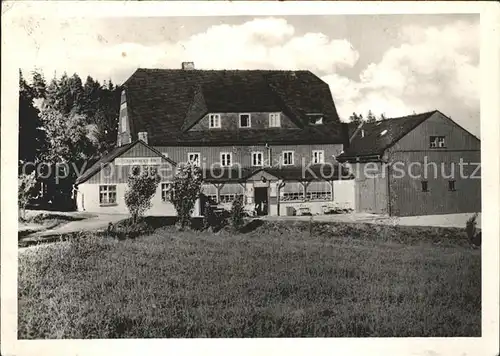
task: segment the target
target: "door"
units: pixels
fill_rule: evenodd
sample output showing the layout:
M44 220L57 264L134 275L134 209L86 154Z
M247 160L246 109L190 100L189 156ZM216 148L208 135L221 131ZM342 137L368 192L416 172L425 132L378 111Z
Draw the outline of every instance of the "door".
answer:
M255 187L254 190L254 195L255 209L258 216L267 215L268 215L269 208L268 195L268 188L266 187Z
M358 207L359 207L358 211L361 212L375 213L377 204L376 200L375 187L375 179L371 178L367 178L358 182Z

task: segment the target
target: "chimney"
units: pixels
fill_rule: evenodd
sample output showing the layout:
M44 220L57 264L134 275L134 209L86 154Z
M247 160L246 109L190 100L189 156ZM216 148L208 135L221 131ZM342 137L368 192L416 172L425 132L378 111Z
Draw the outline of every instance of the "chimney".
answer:
M148 144L148 133L146 132L139 132L138 135L138 139L142 141L147 144Z
M182 62L182 69L185 70L193 70L195 69L194 62Z

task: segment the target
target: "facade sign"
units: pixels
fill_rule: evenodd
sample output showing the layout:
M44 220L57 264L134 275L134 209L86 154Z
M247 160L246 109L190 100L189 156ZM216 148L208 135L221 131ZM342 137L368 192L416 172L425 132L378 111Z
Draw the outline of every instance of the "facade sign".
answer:
M162 158L160 157L142 157L144 158L138 157L121 157L115 159L115 165L140 165L138 166L147 165L161 165L162 163Z

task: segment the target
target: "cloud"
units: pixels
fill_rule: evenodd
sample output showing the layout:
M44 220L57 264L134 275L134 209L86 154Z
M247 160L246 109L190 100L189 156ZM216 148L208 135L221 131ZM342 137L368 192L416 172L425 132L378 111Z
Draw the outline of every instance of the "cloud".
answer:
M456 22L438 27L425 28L413 26L403 27L400 34L401 44L386 51L379 62L369 64L360 74L358 79L354 80L334 74L324 76L323 79L329 83L341 117L345 119L354 111L365 113L370 110L378 114L383 113L390 117L437 109L452 117L479 135L479 65L478 61L479 47L479 39L478 26L472 26L463 22ZM468 117L476 113L475 121Z
M414 26L401 27L397 36L399 45L387 49L381 48L383 55L379 61L371 63L361 70L357 77L351 76L360 54L347 39L332 37L320 32L298 33L297 29L284 19L276 18L259 18L240 24L218 24L184 39L158 41L153 43L121 42L112 41L118 34L110 32L113 26L104 27L99 22L82 19L59 23L51 19L25 20L19 23L20 31L16 41L23 54L20 58L19 66L24 69L40 68L50 78L57 69L58 76L63 71L79 73L82 77L90 75L101 80L111 78L116 82L123 82L137 67L164 68L180 68L181 61L194 61L196 67L202 69L309 69L329 83L340 117L346 120L353 111L365 113L370 109L377 114L384 113L390 117L437 109L459 121L467 128L471 128L470 122L475 122L473 129L479 133L479 25L462 22L454 22L432 27ZM158 27L158 31L169 31L167 27ZM172 38L166 32L164 38Z
M320 74L332 73L339 69L352 67L358 60L359 54L346 39L332 39L320 32L315 32L296 35L295 30L286 20L275 18L262 18L235 25L222 24L212 26L205 31L176 42L162 42L153 44L125 43L109 45L99 26L91 26L75 21L60 24L41 20L26 24L22 43L27 54L21 64L21 68L30 68L35 65L46 73L52 74L54 70L89 74L102 79L141 67L178 68L182 61L194 61L197 68L212 69L309 69ZM122 80L126 78L112 78Z

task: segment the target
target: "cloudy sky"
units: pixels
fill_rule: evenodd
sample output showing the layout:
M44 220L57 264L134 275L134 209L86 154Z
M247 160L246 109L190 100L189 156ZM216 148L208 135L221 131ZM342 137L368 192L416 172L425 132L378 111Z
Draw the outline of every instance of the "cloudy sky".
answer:
M309 69L328 83L341 118L346 120L353 111L365 113L370 109L377 114L384 113L390 117L437 109L479 136L479 15L341 15L335 16L232 17L185 17L70 19L64 21L39 19L25 20L17 23L23 34L16 41L24 51L19 66L26 71L36 67L48 78L65 71L69 74L76 72L84 79L88 74L101 80L110 78L116 83L122 83L137 67L156 68L179 68L182 61L194 61L197 69Z

